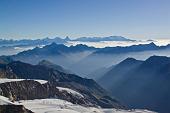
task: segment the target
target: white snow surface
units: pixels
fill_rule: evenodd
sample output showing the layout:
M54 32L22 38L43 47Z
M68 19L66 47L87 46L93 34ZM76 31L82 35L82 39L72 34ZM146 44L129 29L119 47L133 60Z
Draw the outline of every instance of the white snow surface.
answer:
M0 96L0 105L7 105L12 104L19 105L23 105L28 109L36 113L156 113L151 111L145 110L132 110L130 111L126 110L110 109L106 109L90 107L84 107L79 105L73 104L67 101L59 99L43 99L27 100L23 100L12 103L9 99L3 96Z
M38 99L34 100L23 100L18 102L23 105L28 109L36 113L154 113L156 112L152 112L147 110L130 110L132 111L124 110L110 109L106 109L90 107L84 107L79 105L73 104L67 101L58 99Z
M40 84L44 84L48 82L49 81L44 80L30 79L12 79L4 78L0 78L0 85L2 83L11 82L20 81L29 80L33 80L39 82Z
M0 105L6 105L13 104L9 99L5 97L0 95Z
M79 96L79 97L83 98L84 96L78 92L68 88L61 87L57 87L56 88L60 90L58 91L66 91L71 94L75 96Z

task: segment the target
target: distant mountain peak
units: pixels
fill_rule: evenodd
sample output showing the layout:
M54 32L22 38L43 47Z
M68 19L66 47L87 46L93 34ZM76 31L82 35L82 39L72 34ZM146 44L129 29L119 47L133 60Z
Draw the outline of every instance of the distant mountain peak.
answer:
M147 44L138 44L138 45L131 45L131 46L141 46L142 47L143 46L143 47L159 47L156 44L152 42ZM130 46L129 47L130 47Z
M166 56L158 56L154 55L152 56L145 60L147 61L144 62L149 63L159 63L160 64L164 63L168 62L166 63L170 62L170 58Z
M49 64L47 65L51 64L49 65L54 64L49 61L47 60L42 60L38 63L40 65Z
M124 60L125 61L137 61L135 58L129 57Z
M127 58L118 64L119 65L126 65L124 64L128 65L137 63L142 62L141 60L137 60L134 58L128 57L130 58Z
M119 39L128 39L122 36L110 36L106 38L114 39L118 38Z
M121 36L110 36L106 37L81 37L74 40L72 41L79 41L90 42L94 42L107 41L134 41L136 40L132 40Z
M57 44L54 42L53 42L49 45L59 45Z
M87 48L90 47L84 44L78 44L75 46L73 47L83 47Z
M44 46L47 47L61 47L59 48L64 47L68 47L63 44L58 44L54 42L53 41L50 45Z
M154 42L150 42L152 43L148 43L150 44L148 45L157 46Z
M67 35L65 39L66 41L70 41L71 40Z

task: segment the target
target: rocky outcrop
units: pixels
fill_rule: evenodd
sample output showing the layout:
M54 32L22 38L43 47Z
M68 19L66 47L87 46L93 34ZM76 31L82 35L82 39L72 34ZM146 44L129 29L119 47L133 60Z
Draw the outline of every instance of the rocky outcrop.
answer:
M0 113L33 113L33 112L27 109L22 105L0 105Z
M9 82L0 84L0 94L3 96L8 97L11 101L22 100L42 99L49 98L57 98L61 99L66 100L75 104L77 104L89 106L94 106L96 105L92 105L87 99L88 98L80 98L69 93L65 91L62 91L62 92L57 89L56 86L53 85L49 83L44 84L40 84L40 83L33 80L23 80L25 81Z

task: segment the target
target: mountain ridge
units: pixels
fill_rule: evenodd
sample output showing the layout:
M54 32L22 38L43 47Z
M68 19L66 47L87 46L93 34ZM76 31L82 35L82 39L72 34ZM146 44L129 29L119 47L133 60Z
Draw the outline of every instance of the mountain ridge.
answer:
M121 36L110 36L106 37L81 37L73 40L73 41L77 41L88 42L95 42L108 41L134 41L136 40L132 40Z
M121 36L116 36L100 37L82 37L74 39L70 39L68 36L64 38L58 37L52 38L48 38L48 37L41 39L24 39L18 40L10 39L8 40L4 39L0 39L0 44L3 45L45 45L49 44L53 42L60 44L67 43L69 41L78 41L93 42L108 41L134 41L136 40L132 40Z

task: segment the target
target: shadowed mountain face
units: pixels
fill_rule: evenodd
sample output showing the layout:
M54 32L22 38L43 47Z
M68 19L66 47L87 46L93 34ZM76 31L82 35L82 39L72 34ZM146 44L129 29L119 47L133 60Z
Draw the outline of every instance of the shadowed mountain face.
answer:
M52 89L50 90L49 89L51 85L56 88L56 86L69 88L79 92L80 93L85 96L85 99L90 103L101 106L102 107L111 107L122 108L124 107L119 104L119 102L111 98L107 92L94 81L95 80L83 78L73 74L67 74L59 71L55 68L53 67L49 67L42 65L32 65L18 61L17 61L6 64L1 64L0 68L0 72L3 76L1 77L10 78L30 79L38 79L47 80L49 81L49 85L43 85L43 86L34 82L27 83L27 81L23 82L16 82L18 83L12 85L8 84L4 84L7 85L7 88L0 88L2 89L13 89L14 91L12 94L16 95L17 94L21 97L28 95L26 98L27 99L43 98L42 97L48 98L50 94L56 93L58 91ZM22 94L18 94L18 89L23 89L24 91L23 96ZM25 91L23 87L29 87L30 90L27 90L31 93L29 93ZM41 92L45 91L44 95L38 94L37 93L37 92ZM44 90L42 91L37 91L41 89ZM16 86L15 88L11 86ZM49 91L53 92L51 93L47 91ZM33 90L32 88L33 86L34 88ZM10 92L10 90L9 91L6 92ZM0 87L2 86L1 84ZM15 89L17 90L16 92ZM37 96L32 96L35 95ZM30 97L32 98L27 98Z
M13 59L9 56L0 56L0 64L7 64L13 61Z
M102 85L103 87L107 89L116 97L125 104L132 108L145 108L162 113L168 113L170 110L169 105L170 107L170 90L169 92L170 86L170 59L169 57L159 56L153 56L144 61L139 61L132 58L129 58L125 60L118 64L109 71L102 77L99 79L98 83Z
M49 68L60 71L61 72L71 74L74 73L69 70L65 69L62 67L58 65L54 64L49 61L45 60L43 60L39 62L38 65L41 65L46 67Z
M125 74L131 70L132 70L142 63L142 61L136 60L132 58L127 58L127 59L115 66L116 67L110 68L111 69L107 72L105 72L104 76L103 76L99 79L98 79L102 85L105 85L103 86L108 88L107 89L111 87L111 88L113 87L117 87L117 83L118 84L122 84L120 83L122 82L118 81L125 78L124 75ZM116 76L117 74L119 75L115 77L114 75L113 77L113 72ZM105 82L108 81L110 82ZM115 83L116 85L114 85Z

